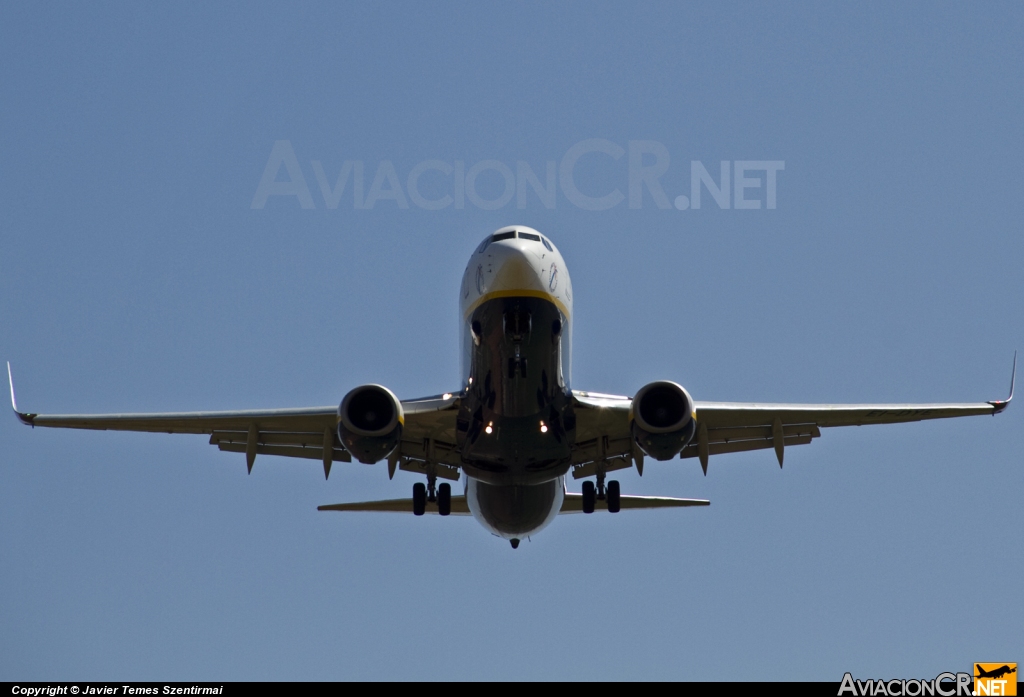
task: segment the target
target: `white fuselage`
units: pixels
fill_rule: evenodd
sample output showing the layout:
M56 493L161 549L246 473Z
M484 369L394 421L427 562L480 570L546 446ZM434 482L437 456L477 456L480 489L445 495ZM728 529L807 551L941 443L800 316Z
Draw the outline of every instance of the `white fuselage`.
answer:
M574 425L564 428L570 395L573 288L564 260L553 244L534 229L514 225L491 234L471 256L460 289L461 371L465 395L468 436L463 444L467 498L471 512L490 532L513 540L535 533L552 521L560 509L564 493L564 475L568 467L568 444L574 436Z
M463 385L469 380L474 346L471 329L471 316L474 310L489 299L516 297L542 298L552 302L564 316L565 325L562 340L562 378L568 390L571 377L572 308L573 304L571 280L563 258L553 243L534 229L521 226L511 226L490 234L471 256L463 276L460 293L461 369ZM549 244L550 249L543 243L519 237L490 242L491 237L512 231L535 235Z

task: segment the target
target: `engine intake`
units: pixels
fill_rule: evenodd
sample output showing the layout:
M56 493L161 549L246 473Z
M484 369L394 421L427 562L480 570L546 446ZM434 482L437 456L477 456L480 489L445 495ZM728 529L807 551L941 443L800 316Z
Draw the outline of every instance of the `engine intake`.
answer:
M338 436L346 449L364 464L372 464L386 457L393 451L400 441L404 422L404 414L401 403L391 391L381 385L365 385L354 388L343 398L338 411Z
M631 407L631 427L634 438L645 453L659 461L668 460L676 456L691 440L696 430L696 423L693 416L695 407L692 399L685 389L676 383L668 381L656 381L643 386L633 399Z

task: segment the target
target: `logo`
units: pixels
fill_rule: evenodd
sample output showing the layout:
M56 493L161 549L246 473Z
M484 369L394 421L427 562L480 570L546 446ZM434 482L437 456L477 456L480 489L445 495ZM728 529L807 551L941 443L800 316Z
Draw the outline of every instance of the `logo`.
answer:
M854 678L848 671L843 677L838 696L850 695L856 697L969 697L971 693L971 674L964 672L943 672L933 679L874 679L862 680Z
M476 276L476 286L479 294L483 295L485 288L485 278L483 269L482 265L478 265Z
M848 695L854 697L966 697L1017 696L1017 663L974 663L973 688L972 675L965 672L943 672L933 679L856 679L848 672L844 674L837 697Z
M387 158L380 161L344 160L338 169L317 159L300 162L290 140L275 140L250 208L262 210L271 197L294 197L302 210L314 210L320 205L333 211L350 199L352 210L374 210L378 204L400 210L415 208L432 211L473 207L491 212L512 205L521 210L538 204L549 210L567 204L589 211L602 211L624 205L636 210L653 203L658 210L706 210L714 205L723 210L776 210L780 172L786 172L786 160L719 160L708 167L701 160L677 161L675 169L670 171L671 157L666 145L654 140L630 140L624 145L599 138L583 140L570 147L559 160L544 158L544 162L481 160L474 164L460 159L427 159L406 167ZM596 188L581 177L581 171L605 173L606 184Z
M978 696L987 696L991 695L1008 696L1017 695L1017 663L974 663L974 681L975 685L973 695Z
M558 268L556 264L552 263L550 270L549 290L553 293L556 289L558 284Z

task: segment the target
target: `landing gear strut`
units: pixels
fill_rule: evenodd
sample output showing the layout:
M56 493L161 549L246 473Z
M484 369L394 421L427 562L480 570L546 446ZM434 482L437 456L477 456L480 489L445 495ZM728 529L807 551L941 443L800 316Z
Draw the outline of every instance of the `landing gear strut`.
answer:
M436 475L429 472L427 477L428 481L426 485L421 482L417 482L413 487L413 513L417 516L421 516L425 513L425 509L427 501L434 502L438 499L435 488L436 482ZM450 486L449 488L449 511L450 509Z

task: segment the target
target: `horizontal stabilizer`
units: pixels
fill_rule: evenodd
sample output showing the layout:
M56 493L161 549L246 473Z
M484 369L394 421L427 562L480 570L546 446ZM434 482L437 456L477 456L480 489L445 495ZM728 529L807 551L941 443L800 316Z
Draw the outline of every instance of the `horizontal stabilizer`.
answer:
M706 506L710 504L710 500L663 497L635 496L620 496L620 510L633 509L648 509L699 506ZM566 492L559 514L582 513L582 494ZM607 502L598 500L595 505L595 509L607 509Z
M392 512L401 513L413 513L412 499L392 499L375 501L343 503L319 506L318 511ZM664 497L632 496L620 496L620 509L641 509L672 508L709 505L711 501L700 499L691 499ZM582 513L582 494L566 493L560 513ZM468 505L465 496L453 496L451 500L451 515L470 515ZM425 510L426 514L437 514L437 503L427 501ZM596 501L596 509L606 508L606 501Z
M343 511L413 513L413 503L411 498L397 499L362 502L353 502L319 506L318 511ZM451 496L451 515L470 515L465 496ZM425 507L425 514L438 514L437 503L428 501Z

